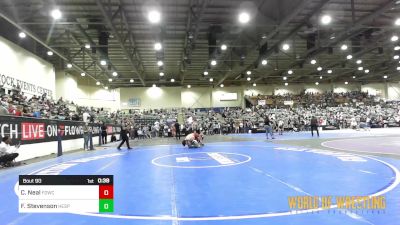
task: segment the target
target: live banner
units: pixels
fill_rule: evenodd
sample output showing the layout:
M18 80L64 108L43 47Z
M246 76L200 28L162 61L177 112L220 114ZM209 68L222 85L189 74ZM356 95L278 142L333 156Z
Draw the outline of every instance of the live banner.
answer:
M8 136L12 138L13 144L21 143L22 144L29 144L54 141L57 141L57 133L60 132L62 140L67 140L81 138L83 137L83 128L85 124L84 122L76 121L41 119L26 117L0 116L0 133L1 137ZM100 132L100 124L90 123L88 126L94 136L98 136ZM120 126L107 124L107 134L111 134L120 132Z

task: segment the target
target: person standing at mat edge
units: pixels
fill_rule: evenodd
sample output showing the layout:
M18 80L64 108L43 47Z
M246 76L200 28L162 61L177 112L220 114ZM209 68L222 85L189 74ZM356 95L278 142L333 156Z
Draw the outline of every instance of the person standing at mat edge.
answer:
M267 115L264 121L265 130L266 134L266 138L268 139L268 134L270 134L271 138L274 139L274 137L272 129L272 123L268 116Z
M179 137L179 141L181 137L180 131L181 133L180 129L180 125L178 121L173 125L175 126L175 130L176 136L175 134L177 141Z
M313 135L313 130L316 130L318 138L319 136L318 123L318 119L314 116L312 116L311 121L311 125L310 123L312 138L314 134Z
M129 144L129 140L127 132L128 132L126 127L124 126L121 127L120 136L121 142L117 148L119 150L121 150L121 147L125 141L128 148L128 149L132 149L131 148Z
M103 122L101 126L101 140L102 144L107 144L107 127L104 122Z

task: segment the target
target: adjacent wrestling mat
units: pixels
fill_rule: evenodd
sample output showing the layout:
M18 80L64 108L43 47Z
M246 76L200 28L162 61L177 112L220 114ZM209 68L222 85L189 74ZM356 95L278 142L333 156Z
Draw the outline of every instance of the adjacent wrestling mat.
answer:
M1 224L17 225L24 224L34 225L49 224L78 224L82 225L105 224L215 224L270 225L283 224L322 224L361 225L365 224L384 225L393 225L400 224L400 171L400 160L389 158L325 150L284 145L261 141L210 143L199 149L188 149L178 145L137 147L130 151L112 149L81 154L71 154L58 158L2 171L0 183L2 203L0 207ZM18 187L17 182L19 174L114 174L114 213L84 213L74 214L70 213L18 214ZM337 196L357 196L372 197L383 196L375 209L338 209ZM302 197L317 197L317 207L301 209L293 203ZM322 208L322 201L326 201L327 196L331 197L332 203ZM345 140L336 140L341 148L346 148ZM329 147L336 142L327 142L325 146ZM367 142L371 147L374 142Z

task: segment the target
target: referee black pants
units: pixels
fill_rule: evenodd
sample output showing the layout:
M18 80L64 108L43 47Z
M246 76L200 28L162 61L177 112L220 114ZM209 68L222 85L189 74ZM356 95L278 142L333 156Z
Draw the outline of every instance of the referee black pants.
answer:
M129 143L129 139L124 139L126 138L122 139L121 143L119 144L118 149L126 142L126 144L129 150L130 146Z
M313 130L316 130L317 134L318 138L319 137L319 133L318 126L314 125L311 125L311 133L313 137Z

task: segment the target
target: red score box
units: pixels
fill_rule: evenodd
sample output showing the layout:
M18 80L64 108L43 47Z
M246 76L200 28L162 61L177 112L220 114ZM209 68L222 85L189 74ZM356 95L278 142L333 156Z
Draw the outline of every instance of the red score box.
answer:
M99 188L99 199L113 199L113 185L100 185Z

